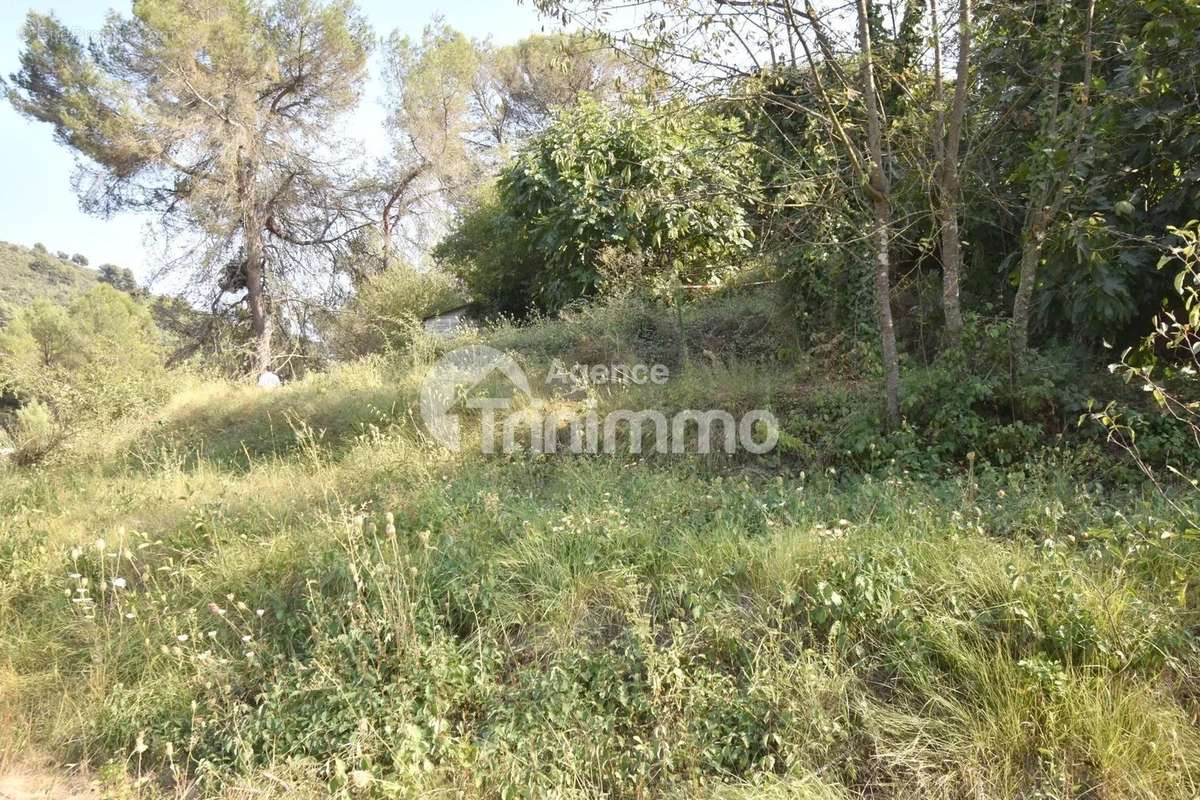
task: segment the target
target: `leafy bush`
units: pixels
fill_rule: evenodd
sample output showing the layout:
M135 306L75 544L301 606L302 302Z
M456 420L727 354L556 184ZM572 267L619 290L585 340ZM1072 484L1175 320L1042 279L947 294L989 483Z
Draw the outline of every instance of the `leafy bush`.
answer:
M755 212L761 250L772 258L779 277L802 322L811 327L848 332L867 341L877 336L873 314L870 255L862 243L864 213L856 196L844 188L856 181L852 164L843 147L830 147L826 123L801 109L822 107L827 97L857 127L865 124L849 85L826 85L819 90L808 70L785 69L757 71L740 82L737 93L743 97L729 103L732 112L743 118L747 137L753 141L765 196ZM899 167L890 174L893 212L917 237L927 221L929 202L922 171ZM897 237L891 250L896 276L907 276L921 265L913 262L911 250ZM905 156L897 154L897 164L903 163Z
M22 407L17 411L9 434L15 450L15 458L18 463L30 464L40 460L49 453L62 441L62 431L54 419L49 407L35 400Z
M1032 452L1058 441L1058 437L1074 432L1078 415L1086 406L1087 362L1071 351L1031 352L1020 372L1015 374L1009 344L1009 322L980 319L969 315L960 342L941 351L929 365L911 365L904 371L903 406L904 424L886 432L875 380L824 383L784 415L781 448L788 453L821 464L876 470L895 463L907 468L934 472L957 468L971 460L1006 466L1028 459Z
M111 419L133 412L164 392L164 372L159 335L148 310L117 289L101 284L74 301L67 310L40 298L27 307L0 334L0 384L23 401L38 401L48 406L59 423L67 426L90 419Z
M523 313L529 305L552 312L579 298L593 294L601 283L600 262L602 252L613 247L637 252L646 262L651 277L703 283L732 270L751 245L747 206L759 192L750 146L741 138L739 125L733 120L682 108L610 110L588 100L565 112L501 173L494 197L485 196L438 249L435 256L462 277L479 299L505 312Z
M906 375L904 412L909 423L921 434L922 442L933 456L948 460L961 460L969 451L1001 465L1014 462L1047 438L1045 434L1063 432L1076 408L1064 409L1062 392L1074 376L1069 359L1057 359L1041 354L1031 354L1021 372L1015 375L1010 346L1010 322L972 318L964 330L960 342L940 352L929 367L910 369Z
M1091 417L1106 429L1109 440L1125 450L1144 473L1154 481L1162 470L1183 478L1195 488L1200 486L1200 475L1195 474L1200 465L1200 221L1193 220L1184 227L1170 229L1176 240L1169 253L1160 259L1159 268L1172 266L1177 268L1173 284L1177 297L1169 298L1163 309L1154 319L1154 331L1141 342L1139 347L1125 349L1119 362L1111 365L1110 370L1121 375L1125 382L1134 384L1153 399L1154 409L1145 411L1131 404L1119 406L1114 400L1101 411L1092 412Z
M473 299L490 311L509 315L524 314L530 307L529 287L533 276L545 270L542 258L529 244L524 228L507 212L500 199L496 185L490 182L478 191L458 219L454 228L433 250L434 260L461 280L470 292Z
M371 353L390 351L405 347L421 334L423 318L463 305L466 300L466 294L457 280L440 270L419 271L404 263L397 263L380 273L369 278L358 290L354 297L338 316L331 343L337 354L343 357L353 357Z

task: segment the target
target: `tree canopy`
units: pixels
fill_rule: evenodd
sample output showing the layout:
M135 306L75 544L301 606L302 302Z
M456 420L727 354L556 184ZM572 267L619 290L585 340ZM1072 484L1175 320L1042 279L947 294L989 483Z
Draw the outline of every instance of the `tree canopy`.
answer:
M365 22L349 0L279 0L265 4L234 0L139 0L128 17L113 16L87 48L56 17L31 12L24 27L20 71L12 77L7 96L20 113L53 126L56 138L85 159L78 183L85 206L105 215L127 207L157 211L166 229L191 238L192 247L173 264L187 271L194 289L215 307L224 295L236 296L247 308L255 341L254 367L265 370L272 362L272 324L288 299L323 286L333 272L328 251L364 221L347 199L347 187L327 135L336 119L358 101L372 38Z

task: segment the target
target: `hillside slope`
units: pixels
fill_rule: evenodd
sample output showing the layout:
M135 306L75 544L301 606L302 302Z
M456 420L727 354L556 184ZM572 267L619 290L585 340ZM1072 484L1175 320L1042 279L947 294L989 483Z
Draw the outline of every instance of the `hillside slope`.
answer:
M1047 449L1014 465L929 475L894 466L864 473L824 467L793 443L804 463L682 457L482 455L476 445L456 454L435 446L417 422L418 390L437 353L366 359L268 391L181 376L176 396L155 414L86 432L54 464L0 472L0 761L42 751L70 763L110 764L109 774L204 797L347 797L802 799L1194 798L1200 790L1200 598L1197 535L1164 499L1142 486L1096 481L1085 450ZM822 443L830 386L811 359L780 360L780 340L749 319L742 301L684 320L705 351L704 362L676 365L653 316L605 311L534 327L483 332L478 340L513 353L537 382L550 359L620 362L636 352L673 364L669 382L596 394L606 408L796 407L791 438Z
M44 297L54 302L64 304L77 295L86 291L98 281L98 274L95 270L58 258L52 253L38 251L8 242L0 242L0 324L8 320L12 311L28 304L38 297Z

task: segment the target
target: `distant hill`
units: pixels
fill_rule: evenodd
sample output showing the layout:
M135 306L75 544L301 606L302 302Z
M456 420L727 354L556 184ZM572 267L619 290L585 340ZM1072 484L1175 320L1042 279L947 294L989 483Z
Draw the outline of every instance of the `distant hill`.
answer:
M188 353L196 349L197 331L203 331L208 315L179 298L154 294L140 288L130 270L105 263L97 269L75 262L67 254L0 241L0 327L4 326L18 311L40 296L63 306L103 281L148 305L164 337L164 341L170 352Z
M57 303L65 303L95 285L99 279L99 272L48 252L0 241L0 323L7 322L14 310L24 307L38 297L45 297Z

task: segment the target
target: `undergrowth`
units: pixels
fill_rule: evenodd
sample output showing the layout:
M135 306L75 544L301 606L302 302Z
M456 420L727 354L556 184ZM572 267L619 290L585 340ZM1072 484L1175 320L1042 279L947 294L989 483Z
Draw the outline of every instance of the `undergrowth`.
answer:
M949 411L913 405L908 430L846 446L874 412L869 373L821 383L825 350L786 337L747 349L735 300L721 312L684 319L691 330L727 331L675 362L670 350L639 352L636 331L673 324L643 309L473 335L520 351L535 372L551 359L624 360L660 355L673 374L667 385L589 389L602 405L653 401L667 408L768 403L785 417L781 452L766 460L449 454L427 439L412 410L421 376L443 348L356 362L273 391L195 380L154 414L83 434L54 460L0 472L0 762L37 749L66 762L108 766L120 791L147 794L427 797L1190 798L1200 791L1197 537L1170 504L1145 486L1097 468L1097 446L1072 442L1057 421L1070 415L1051 370L1026 393L997 404L995 387ZM967 422L1003 415L1043 431L1031 440L989 451L997 426ZM1002 381L974 354L978 382ZM939 425L957 439L920 437ZM919 374L937 388L937 363Z

